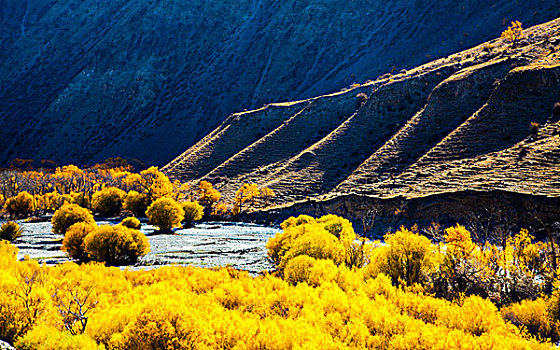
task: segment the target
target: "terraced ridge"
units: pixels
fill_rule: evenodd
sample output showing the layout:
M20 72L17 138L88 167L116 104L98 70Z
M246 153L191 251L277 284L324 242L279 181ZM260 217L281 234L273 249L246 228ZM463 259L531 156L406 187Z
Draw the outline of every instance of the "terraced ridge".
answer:
M560 111L553 106L560 100L560 23L558 19L524 31L526 39L514 46L500 38L459 53L395 75L387 75L377 80L339 93L272 107L284 113L263 115L267 109L239 114L164 169L172 176L186 181L211 180L230 198L244 181L270 187L277 193L274 210L287 211L327 201L333 203L352 194L381 199L400 198L404 201L458 192L457 202L463 194L500 192L549 198L560 197ZM262 129L258 115L268 121L269 131L264 134L257 133ZM205 169L194 177L191 169Z

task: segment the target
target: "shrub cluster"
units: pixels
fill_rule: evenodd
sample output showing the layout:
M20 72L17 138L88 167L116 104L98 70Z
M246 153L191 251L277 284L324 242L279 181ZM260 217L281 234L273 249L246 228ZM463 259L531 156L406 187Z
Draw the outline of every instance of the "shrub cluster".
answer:
M117 266L133 264L142 256L146 254L150 251L150 246L146 236L139 231L122 225L113 226L109 225L98 226L94 224L81 222L73 225L67 231L63 241L62 250L68 253L69 256L81 262L85 262L92 260L105 263L110 266Z
M12 242L13 241L18 238L22 235L22 230L17 222L9 221L4 223L0 226L0 240L4 240Z
M98 213L103 216L110 217L114 216L119 215L121 211L123 206L123 202L127 194L122 190L118 188L114 187L108 187L94 193L92 199L92 210Z
M193 222L198 221L202 219L204 215L204 207L199 204L195 201L196 202L185 202L181 203L183 209L185 214L184 215L184 221L187 225L191 225Z
M149 206L159 199L168 198L180 203L197 203L203 207L203 217L217 219L228 218L252 207L267 206L275 195L271 188L260 188L255 184L243 183L232 202L225 202L220 192L209 182L203 181L196 185L183 184L176 180L172 181L155 166L137 173L133 171L123 163L108 162L108 164L98 165L83 169L70 165L50 170L0 170L0 207L13 218L22 218L34 215L45 215L56 211L66 204L76 204L97 214L108 217L120 215L123 210L142 218ZM185 204L191 211L186 218L187 225L199 219L200 208L191 204ZM33 160L18 160L17 164L29 164ZM166 231L171 228L161 228Z
M145 212L150 204L149 199L147 194L140 193L136 191L132 190L127 195L124 201L124 206L123 204L124 209L130 212L137 217L145 216Z
M124 219L123 220L121 223L123 226L134 229L140 229L141 225L140 220L134 217L128 217Z
M150 246L146 236L139 231L122 225L111 226L109 225L102 225L86 235L83 241L87 254L96 261L104 262L108 265L112 266L127 265L135 263L139 257L147 254L150 250Z
M51 220L52 226L52 231L56 234L65 235L66 231L74 224L79 222L83 222L91 224L95 224L94 218L90 211L75 204L65 204L58 210L54 214Z
M285 263L284 279L268 274L252 278L248 273L227 268L207 269L191 267L166 267L145 271L133 271L107 268L96 264L77 265L70 263L57 267L41 266L35 261L18 261L13 246L0 242L0 337L23 349L91 349L95 348L118 349L436 349L549 349L552 344L533 338L505 319L493 303L478 296L466 296L455 302L435 298L417 288L395 286L382 272L373 278L365 268L349 267L342 263L338 266L330 259L317 259L301 253ZM521 321L527 318L519 311L514 311ZM344 234L334 225L333 232Z
M89 222L79 222L74 224L66 231L65 236L62 243L62 250L68 253L69 256L81 262L85 262L90 260L88 253L86 252L86 248L84 242L85 237L92 232L97 229L97 225L93 224Z
M174 228L181 226L181 221L184 219L185 213L182 206L177 202L171 198L160 198L151 204L146 211L146 215L149 219L151 224L157 226L162 231L169 231Z
M18 193L18 196L8 198L5 202L5 208L8 213L13 217L24 217L32 213L35 207L34 197L29 193L25 191Z

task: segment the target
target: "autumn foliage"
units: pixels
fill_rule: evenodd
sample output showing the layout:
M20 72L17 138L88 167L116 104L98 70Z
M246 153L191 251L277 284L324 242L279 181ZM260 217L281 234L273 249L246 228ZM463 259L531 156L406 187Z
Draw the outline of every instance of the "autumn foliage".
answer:
M134 229L140 229L141 225L141 224L140 220L134 217L126 217L121 223L121 225Z
M182 203L182 207L184 211L184 221L189 225L196 221L200 220L203 218L204 214L204 207L199 204L199 203L195 201L196 202L184 202Z
M146 215L149 219L151 224L158 227L162 231L167 231L180 226L181 222L184 218L185 213L182 206L177 202L170 198L160 198L151 204L146 211Z
M104 262L110 266L126 265L135 263L138 258L146 254L150 251L150 246L146 236L139 231L122 225L111 226L109 225L102 225L85 236L83 243L88 256L99 262Z
M99 208L104 191L117 193L124 210L148 215L151 223L165 230L180 226L182 220L197 220L206 206L211 214L240 214L250 206L266 204L275 193L254 184L244 184L229 205L210 184L187 185L171 181L155 167L136 174L126 169L103 168L85 169L69 166L47 173L31 171L0 174L0 190L6 213L19 196L26 205L10 214L25 216L30 214L56 211L53 217L53 232L64 235L63 249L78 262L97 261L84 264L67 263L56 266L42 266L30 259L17 260L17 248L4 241L0 242L0 338L25 349L310 349L547 349L560 339L560 299L556 252L558 248L553 242L538 242L525 230L503 240L499 246L475 241L468 230L460 225L447 228L439 241L433 242L421 235L417 227L402 227L384 236L384 242L370 241L356 234L349 220L331 214L319 218L303 215L283 221L280 232L267 243L268 255L276 269L254 277L243 271L226 268L163 267L151 270L131 271L105 266L133 264L150 250L147 238L139 231L127 226L135 226L136 220L130 218L115 226L96 226L88 206Z
M84 262L90 260L85 245L84 240L86 236L92 232L97 229L97 225L90 222L79 222L72 225L67 231L63 240L61 249L66 252L67 252L70 257L79 261Z
M464 295L455 300L438 299L426 290L430 285L407 286L399 281L394 282L382 272L374 274L369 266L377 263L373 261L362 267L351 267L337 254L338 264L329 258L314 257L307 254L293 254L294 250L317 253L317 247L303 248L297 241L305 235L303 227L338 239L352 235L351 227L343 219L300 217L285 222L284 227L293 229L283 240L292 247L285 249L273 245L285 264L282 277L271 274L252 277L248 273L227 268L206 269L191 267L162 267L154 270L134 271L109 268L94 264L77 265L69 262L56 267L40 266L34 261L17 261L14 246L0 242L0 338L27 349L91 349L288 349L292 348L331 349L549 349L551 344L530 334L555 334L554 301L541 299L500 309L491 301L476 295ZM395 235L412 236L415 230L401 231ZM434 255L440 254L437 245L433 244ZM374 251L381 247L371 242Z
M127 194L122 190L118 188L114 187L108 187L94 193L92 197L92 210L97 213L101 214L103 216L109 217L118 215L121 211L123 206L123 202Z
M0 171L0 207L3 207L3 212L14 218L47 215L56 211L66 204L75 204L90 210L95 214L105 217L114 217L128 212L137 217L144 217L148 207L158 199L168 198L180 203L196 202L203 207L204 213L202 218L193 221L201 220L228 219L249 209L268 206L275 194L272 189L254 184L244 183L232 197L226 198L209 182L203 180L197 184L189 184L172 181L155 166L136 173L126 166L118 166L120 162L113 162L114 168L106 164L82 169L72 165L57 168L53 171L45 170L8 170Z
M94 220L93 216L89 210L81 207L75 204L65 204L58 210L54 214L51 220L53 228L52 229L55 234L64 235L69 228L76 223L81 222L85 222L90 224L94 224Z
M504 38L510 42L514 44L516 44L523 36L523 32L522 23L519 21L512 21L510 26L505 30L502 32L501 37Z
M9 221L4 223L0 226L0 240L13 241L18 238L22 235L22 230L17 222Z
M124 201L124 209L130 212L134 215L138 217L144 216L147 209L150 203L149 199L147 194L142 193L132 190L127 195Z
M5 203L5 207L7 212L13 217L23 217L28 215L32 213L35 208L35 202L33 196L29 193L25 191L19 193L15 196L7 199Z

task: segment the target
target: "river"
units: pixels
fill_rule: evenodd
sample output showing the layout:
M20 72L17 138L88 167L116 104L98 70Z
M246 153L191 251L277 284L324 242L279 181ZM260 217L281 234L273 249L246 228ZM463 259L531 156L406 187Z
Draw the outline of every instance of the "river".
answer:
M273 268L273 264L267 259L266 242L281 229L245 223L213 222L211 223L201 223L192 228L178 229L171 234L155 234L156 229L152 226L145 223L142 224L141 231L147 236L151 246L151 252L139 260L131 269L144 269L173 264L182 265L192 265L201 267L230 266L239 269L246 270L253 274ZM19 249L18 258L22 259L27 255L31 258L50 265L70 261L65 252L61 251L62 237L51 232L52 226L50 222L31 223L19 222L24 231L22 237L13 242ZM97 221L97 224L117 224L117 221Z

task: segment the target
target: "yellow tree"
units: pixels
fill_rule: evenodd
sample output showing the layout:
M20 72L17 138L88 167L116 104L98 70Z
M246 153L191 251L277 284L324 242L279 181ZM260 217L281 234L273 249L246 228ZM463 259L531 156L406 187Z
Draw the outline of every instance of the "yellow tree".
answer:
M136 191L130 191L125 198L123 208L128 211L129 211L134 215L138 217L144 216L147 209L150 203L149 200L148 195L144 193L140 193Z
M173 185L167 176L163 172L159 171L157 167L151 167L147 169L140 172L140 178L137 184L148 196L151 203L152 202L163 197L173 195Z
M197 221L202 219L204 214L204 209L200 204L195 201L196 202L185 202L181 203L183 209L185 213L184 220L189 227L195 221Z
M151 224L155 226L159 227L160 231L169 231L173 228L181 226L181 221L184 219L185 213L181 205L171 198L160 198L152 203L148 208L145 215L149 218Z
M22 217L31 214L35 209L35 202L34 198L29 192L23 191L16 196L7 199L5 203L5 210L13 217Z
M73 191L77 192L83 190L86 180L85 174L83 170L74 165L69 165L61 168L57 168L53 176L56 182L57 187L61 193L69 193Z
M260 189L260 197L264 199L265 203L265 204L269 204L271 198L275 197L275 194L273 190L267 187L263 187L265 188Z
M254 199L260 195L260 190L256 184L252 184L244 183L241 188L237 190L234 200L233 215L237 215L241 212L243 204L252 202Z
M93 211L105 216L114 216L119 214L122 209L124 200L127 194L122 190L118 188L114 187L107 187L102 190L97 192L93 195L92 202L92 207Z
M508 29L502 32L501 37L504 38L514 44L514 45L517 44L522 37L523 36L523 32L522 23L519 21L512 21L510 27L509 25Z
M197 197L197 201L204 209L204 213L208 216L212 211L212 209L217 202L219 201L222 196L218 190L214 189L212 183L205 181L201 181L197 190L196 191Z

